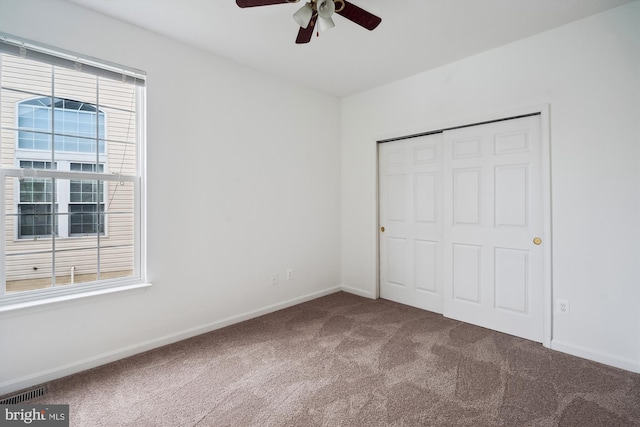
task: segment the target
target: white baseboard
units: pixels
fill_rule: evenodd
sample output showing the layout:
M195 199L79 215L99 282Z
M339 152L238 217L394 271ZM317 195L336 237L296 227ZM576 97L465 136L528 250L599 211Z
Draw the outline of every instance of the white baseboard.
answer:
M222 328L234 324L270 313L321 297L341 291L342 287L338 286L309 294L238 315L164 336L149 340L84 359L12 380L0 383L0 396L31 387L99 366L163 346Z
M341 288L342 291L353 294L359 296L371 299L375 299L372 293L368 291L365 291L360 289L342 285Z
M613 355L595 351L556 340L552 340L550 347L551 349L570 354L582 358L590 360L636 373L640 373L640 361L621 358Z

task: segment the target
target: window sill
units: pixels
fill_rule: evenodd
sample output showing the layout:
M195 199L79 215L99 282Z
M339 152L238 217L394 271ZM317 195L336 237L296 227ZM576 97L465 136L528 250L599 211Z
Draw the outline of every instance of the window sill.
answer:
M135 283L119 286L107 287L99 289L81 291L60 295L53 295L31 300L6 302L5 304L0 305L0 313L10 312L23 309L48 305L62 302L115 293L140 289L144 289L152 286L152 283Z

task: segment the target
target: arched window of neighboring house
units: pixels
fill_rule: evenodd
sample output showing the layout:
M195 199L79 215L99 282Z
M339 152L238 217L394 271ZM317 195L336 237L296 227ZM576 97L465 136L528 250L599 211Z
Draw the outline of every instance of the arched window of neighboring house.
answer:
M39 97L18 102L18 141L15 153L17 166L26 169L51 169L63 171L90 172L104 172L106 161L105 130L105 114L92 104L70 99ZM103 181L91 180L55 180L48 178L21 178L17 208L19 221L17 229L19 239L53 236L64 237L104 234L105 226L103 219L105 194ZM55 161L51 162L53 150Z
M99 140L104 141L104 113L97 110L94 105L74 100L48 97L41 97L18 102L18 126L20 130L18 136L18 149L43 150L51 151L50 131L55 133L55 152L96 153L96 136ZM105 153L104 142L99 142L99 153ZM52 121L52 102L54 108Z

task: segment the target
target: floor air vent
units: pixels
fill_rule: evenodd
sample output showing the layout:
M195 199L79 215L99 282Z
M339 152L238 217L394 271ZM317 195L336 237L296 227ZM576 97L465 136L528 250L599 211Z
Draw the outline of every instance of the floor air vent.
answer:
M46 386L42 386L37 388L24 391L14 395L6 397L0 400L0 405L12 405L19 404L26 401L42 396L46 394L47 390Z

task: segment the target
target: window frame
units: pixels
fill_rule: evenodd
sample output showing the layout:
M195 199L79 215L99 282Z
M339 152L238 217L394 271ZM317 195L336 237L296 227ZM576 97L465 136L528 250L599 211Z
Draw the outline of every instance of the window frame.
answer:
M0 228L0 251L3 255L0 259L0 312L8 311L115 292L150 287L147 280L146 213L147 200L146 179L146 92L144 82L147 74L141 71L23 39L0 32L0 53L15 54L18 49L23 57L23 51L40 61L56 66L68 66L72 64L93 75L112 78L118 75L122 76L122 81L134 82L135 100L135 122L136 174L130 175L82 171L48 170L44 173L36 169L21 169L14 163L14 167L0 166L0 222L6 225L6 181L11 178L40 178L47 177L72 181L81 180L93 180L102 182L106 189L111 182L131 184L133 193L133 274L122 278L104 279L88 282L10 293L6 293L6 227ZM18 149L18 136L16 131L14 161L47 161L36 154L18 157L18 152L35 152L39 150ZM82 164L85 159L72 159L65 156L65 161ZM82 238L83 235L70 235L64 239ZM98 156L107 156L107 149ZM106 133L107 126L105 114L104 128ZM106 234L107 228L106 223L104 232L96 235Z

